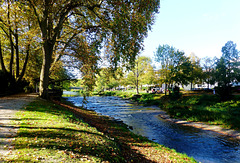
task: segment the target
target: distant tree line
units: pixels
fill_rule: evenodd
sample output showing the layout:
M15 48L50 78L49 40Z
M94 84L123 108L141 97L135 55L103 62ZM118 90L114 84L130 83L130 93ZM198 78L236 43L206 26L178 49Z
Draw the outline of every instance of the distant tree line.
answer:
M184 52L177 49L168 45L159 45L154 55L155 57L155 61L160 64L160 68L153 67L150 57L140 56L135 60L135 65L130 69L124 69L123 67L119 67L117 71L113 72L108 68L102 68L102 69L97 77L96 84L96 89L100 90L117 88L120 86L131 86L135 88L137 93L139 93L139 88L146 84L151 85L156 85L160 86L165 83L165 89L169 89L175 86L182 86L191 85L191 89L194 84L200 84L205 83L209 86L210 85L216 85L215 89L217 94L224 100L231 98L232 90L232 84L240 82L240 67L239 52L236 48L236 44L229 40L222 48L222 56L219 58L213 57L215 58L204 57L206 58L201 59L192 53L187 57Z

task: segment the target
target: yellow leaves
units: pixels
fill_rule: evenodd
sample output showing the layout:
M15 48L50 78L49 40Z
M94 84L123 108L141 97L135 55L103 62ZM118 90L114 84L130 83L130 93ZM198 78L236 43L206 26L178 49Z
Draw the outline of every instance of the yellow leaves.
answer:
M73 146L73 142L71 141L69 144L70 148L71 147Z

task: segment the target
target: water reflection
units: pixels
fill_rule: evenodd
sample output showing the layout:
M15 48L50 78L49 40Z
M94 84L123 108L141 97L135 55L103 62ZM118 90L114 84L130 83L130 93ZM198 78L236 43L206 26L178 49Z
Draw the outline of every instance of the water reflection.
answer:
M161 111L157 108L152 108L139 106L135 106L130 102L126 100L121 99L117 97L89 97L88 100L87 109L95 110L97 112L103 115L107 115L116 119L120 119L126 124L133 127L132 132L145 136L154 141L160 144L162 144L170 148L174 148L177 152L185 153L190 156L194 157L197 161L204 162L240 162L240 141L235 139L231 139L227 137L217 134L213 132L210 133L199 129L187 126L183 126L171 123L162 119L158 116ZM81 106L83 98L81 97L67 97L68 100L73 102L77 106Z

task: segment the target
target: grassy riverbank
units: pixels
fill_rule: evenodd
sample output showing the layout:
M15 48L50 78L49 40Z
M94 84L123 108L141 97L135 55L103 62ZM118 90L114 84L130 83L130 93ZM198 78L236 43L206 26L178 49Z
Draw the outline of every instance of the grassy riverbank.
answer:
M225 128L229 129L233 129L240 130L240 101L238 96L235 96L234 100L223 102L221 102L217 96L211 95L196 95L192 96L184 96L181 98L172 100L171 97L163 97L159 99L160 107L168 113L171 117L176 118L184 119L190 121L195 121L206 122L210 124L219 125L220 125Z
M92 162L195 162L193 159L188 157L184 154L177 153L176 151L165 147L140 136L135 135L128 130L126 125L117 123L112 121L107 117L98 115L94 112L79 108L74 107L61 103L53 103L46 101L39 100L30 104L17 114L17 118L13 122L14 126L19 126L18 134L14 141L14 147L9 154L2 158L0 161L9 162L83 162L87 161Z
M206 122L210 124L219 125L225 128L229 129L233 129L240 130L240 96L236 94L231 101L221 102L219 97L215 95L209 94L202 94L200 93L192 95L190 94L185 94L180 98L175 98L171 96L166 96L162 94L151 94L143 93L135 97L133 92L127 92L118 91L114 92L106 92L105 95L115 95L120 97L129 98L134 100L145 105L156 105L167 112L172 118L183 119L189 121L202 122Z
M130 99L140 103L144 105L159 105L160 103L159 104L159 99L164 95L162 94L157 94L145 93L141 93L138 95L136 95L136 93L132 91L107 91L103 92L99 95L108 96L117 96L123 98ZM96 95L98 95L97 92Z

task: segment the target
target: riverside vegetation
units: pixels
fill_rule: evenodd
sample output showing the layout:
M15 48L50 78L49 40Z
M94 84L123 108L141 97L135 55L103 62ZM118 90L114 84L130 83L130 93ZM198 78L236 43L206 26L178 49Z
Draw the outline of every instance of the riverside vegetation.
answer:
M14 141L14 149L7 155L1 158L1 161L8 162L40 162L44 161L53 162L131 162L196 162L193 158L189 158L186 154L177 153L175 150L167 148L151 141L144 137L136 135L129 131L126 125L117 123L112 121L107 117L98 115L97 113L67 104L60 102L53 103L48 101L39 100L29 104L24 110L17 113L17 118L12 122L14 126L19 126L18 134Z

